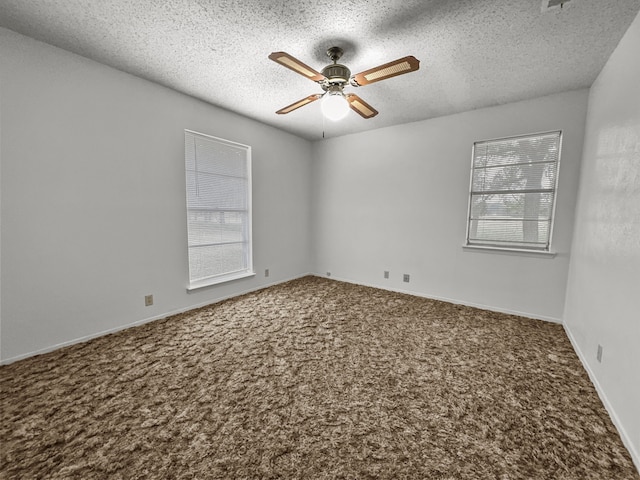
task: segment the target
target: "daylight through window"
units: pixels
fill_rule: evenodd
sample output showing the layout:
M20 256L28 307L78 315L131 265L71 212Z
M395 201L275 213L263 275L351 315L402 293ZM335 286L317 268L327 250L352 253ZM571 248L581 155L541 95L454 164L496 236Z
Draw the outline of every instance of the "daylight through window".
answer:
M187 204L188 249L190 288L196 288L234 279L253 274L251 235L251 147L190 131L185 129L185 157Z
M473 148L473 153L467 231L467 245L526 250L549 251L552 231L561 140L561 131L476 142Z

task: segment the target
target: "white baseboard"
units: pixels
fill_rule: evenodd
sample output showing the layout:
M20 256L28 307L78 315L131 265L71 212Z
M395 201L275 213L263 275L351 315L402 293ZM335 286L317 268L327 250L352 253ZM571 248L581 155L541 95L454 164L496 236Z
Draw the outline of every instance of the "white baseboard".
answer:
M462 305L481 309L495 312L508 314L560 324L562 324L562 319L540 315L532 313L506 309L489 305L475 303L457 299L427 294L420 292L402 289L393 288L389 287L346 279L332 276L321 275L316 273L312 275L353 284L365 286L400 293L407 294L423 298L441 301L458 305Z
M578 357L586 371L612 421L618 432L623 443L629 452L636 469L640 472L640 453L635 447L613 407L586 359L586 357L575 340L569 327L565 324L563 324L564 329Z
M220 302L231 298L249 293L300 278L314 274L308 273L258 286L257 287L245 290L213 300L170 311L151 317L122 325L85 336L77 338L13 357L0 361L0 365L6 365L21 360L38 355L51 352L64 347L84 342L106 335L144 324L178 314Z

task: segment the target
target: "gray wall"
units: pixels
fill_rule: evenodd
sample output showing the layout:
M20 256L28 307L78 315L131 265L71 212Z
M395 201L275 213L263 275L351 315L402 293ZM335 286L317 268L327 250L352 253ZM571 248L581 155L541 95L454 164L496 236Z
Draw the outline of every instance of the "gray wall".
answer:
M564 320L567 331L634 459L640 470L640 60L640 15L638 15L590 90L584 151ZM602 362L597 361L597 346L602 345Z
M209 105L179 93L0 28L1 194L2 360L13 359L112 330L305 274L310 271L309 214L310 142ZM184 128L251 145L253 165L253 225L255 277L187 294L188 278L184 160ZM155 305L144 307L144 295L154 294ZM264 269L269 267L271 276L264 278Z
M314 143L312 214L312 239L316 272L358 283L405 291L421 295L559 322L562 318L584 130L588 90L580 90L546 97L352 135ZM563 131L563 138L555 225L552 248L558 254L553 258L536 255L509 254L464 249L472 148L474 141L559 129ZM410 284L402 281L403 273L410 274ZM388 281L382 277L385 270L391 272Z

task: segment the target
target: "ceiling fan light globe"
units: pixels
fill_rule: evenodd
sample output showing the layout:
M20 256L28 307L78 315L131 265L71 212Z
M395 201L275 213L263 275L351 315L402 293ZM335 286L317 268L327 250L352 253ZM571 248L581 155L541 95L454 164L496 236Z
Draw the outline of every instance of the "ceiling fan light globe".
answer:
M338 121L344 118L348 113L350 108L348 103L341 92L327 92L322 100L321 107L324 116L330 120L334 121Z

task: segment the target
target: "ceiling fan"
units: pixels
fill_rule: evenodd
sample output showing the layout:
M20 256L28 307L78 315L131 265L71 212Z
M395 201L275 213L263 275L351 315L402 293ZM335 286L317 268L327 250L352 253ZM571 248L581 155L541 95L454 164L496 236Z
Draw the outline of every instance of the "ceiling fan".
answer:
M330 47L326 53L333 63L323 68L321 73L317 71L285 52L272 52L268 58L319 84L325 93L311 95L277 111L276 114L286 114L317 100L323 97L322 106L323 114L331 120L338 120L346 116L350 108L367 120L380 113L354 93L344 93L344 87L348 85L355 87L363 86L396 76L415 71L419 69L419 60L412 56L407 56L351 76L351 71L344 65L336 63L343 56L343 50L338 47Z

